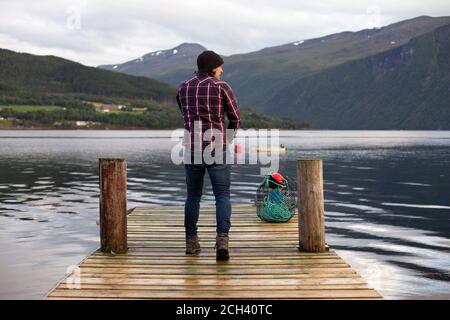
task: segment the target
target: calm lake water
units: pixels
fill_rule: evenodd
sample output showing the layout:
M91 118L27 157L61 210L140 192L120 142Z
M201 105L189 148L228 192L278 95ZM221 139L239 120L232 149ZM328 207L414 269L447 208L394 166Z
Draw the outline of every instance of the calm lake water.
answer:
M280 131L280 142L287 147L287 151L280 161L280 173L290 176L296 176L296 158L320 158L324 160L324 177L327 242L376 289L388 299L409 299L450 298L450 131ZM128 207L184 205L185 196L184 167L170 162L170 151L175 142L170 140L171 131L0 131L0 298L40 299L65 275L68 267L78 263L99 246L98 209L98 157L125 157L128 165ZM252 203L257 186L261 183L260 165L234 165L232 172L232 203ZM206 176L203 203L215 203L209 180Z

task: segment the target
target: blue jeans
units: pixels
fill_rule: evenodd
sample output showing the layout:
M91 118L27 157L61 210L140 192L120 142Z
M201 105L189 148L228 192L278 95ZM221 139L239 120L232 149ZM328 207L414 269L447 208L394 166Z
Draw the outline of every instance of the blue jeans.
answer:
M228 234L230 228L231 222L230 186L231 182L231 164L219 164L215 163L210 165L202 164L185 164L187 191L187 198L185 204L185 231L187 236L197 236L197 224L199 216L200 202L203 189L204 173L208 171L212 186L216 202L216 220L217 224L216 229L217 233L224 233Z

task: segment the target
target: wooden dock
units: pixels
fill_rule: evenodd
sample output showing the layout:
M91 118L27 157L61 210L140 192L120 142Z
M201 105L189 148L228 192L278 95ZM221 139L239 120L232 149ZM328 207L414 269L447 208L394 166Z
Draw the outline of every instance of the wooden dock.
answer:
M299 252L298 213L288 223L271 223L263 222L256 216L256 208L251 205L234 205L230 235L230 261L218 263L215 259L215 207L201 207L198 232L202 250L199 256L185 256L184 219L184 207L136 208L128 215L127 223L128 235L128 254L107 254L97 250L80 263L78 271L62 280L45 298L50 299L265 299L382 299L381 295L367 284L363 278L332 250L321 253L307 253Z

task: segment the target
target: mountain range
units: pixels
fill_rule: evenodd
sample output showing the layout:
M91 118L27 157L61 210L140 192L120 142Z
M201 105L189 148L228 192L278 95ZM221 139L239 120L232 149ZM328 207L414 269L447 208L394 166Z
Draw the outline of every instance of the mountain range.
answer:
M240 104L271 115L289 117L310 123L314 128L325 129L450 129L450 74L449 70L450 44L450 17L437 17L421 16L379 28L367 29L355 32L343 32L312 39L300 39L293 42L248 53L225 56L223 79L231 84ZM196 68L196 56L207 48L199 44L184 43L174 48L152 52L122 64L98 66L99 68L128 74L148 77L175 86L192 75Z
M26 53L20 53L0 48L0 98L7 101L8 97L28 103L50 97L59 97L64 100L73 97L79 98L106 99L110 98L139 99L150 101L157 103L175 102L174 95L176 91L173 87L165 83L145 77L138 77L99 69L54 56L39 56Z
M176 90L173 86L141 76L133 76L86 66L72 61L53 56L40 56L0 49L0 129L17 128L77 128L77 122L95 124L96 128L124 128L168 129L179 128L183 126L182 116L175 101ZM308 127L307 123L288 118L268 116L254 110L241 108L242 128L262 128L301 129Z

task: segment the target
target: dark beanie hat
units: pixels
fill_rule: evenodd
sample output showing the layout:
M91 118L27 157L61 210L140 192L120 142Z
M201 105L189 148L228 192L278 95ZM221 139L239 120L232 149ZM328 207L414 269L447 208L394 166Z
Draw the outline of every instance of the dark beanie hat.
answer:
M203 51L198 57L197 60L197 66L199 71L208 72L209 72L218 67L224 64L224 62L222 58L217 54L213 51Z

